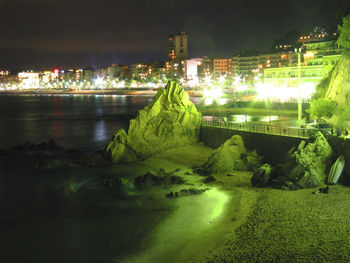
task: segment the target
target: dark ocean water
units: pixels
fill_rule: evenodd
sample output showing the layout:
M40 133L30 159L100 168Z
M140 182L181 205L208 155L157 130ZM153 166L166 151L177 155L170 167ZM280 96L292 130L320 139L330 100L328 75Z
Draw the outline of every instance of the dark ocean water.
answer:
M54 96L44 95L37 96L29 95L23 95L19 96L0 96L0 148L12 146L16 144L28 141L39 143L53 139L66 148L80 148L85 150L92 151L103 148L117 130L121 128L127 129L129 120L135 114L152 100L152 96L99 95L93 95L89 96L83 95Z

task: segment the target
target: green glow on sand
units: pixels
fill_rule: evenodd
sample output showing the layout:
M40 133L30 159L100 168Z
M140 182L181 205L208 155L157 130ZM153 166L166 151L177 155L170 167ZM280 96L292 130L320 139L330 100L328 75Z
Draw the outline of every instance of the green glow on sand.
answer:
M212 189L206 193L208 197L208 198L216 200L216 205L212 207L212 211L210 217L211 220L214 221L223 213L225 205L228 200L228 195L223 192L219 191L215 189Z

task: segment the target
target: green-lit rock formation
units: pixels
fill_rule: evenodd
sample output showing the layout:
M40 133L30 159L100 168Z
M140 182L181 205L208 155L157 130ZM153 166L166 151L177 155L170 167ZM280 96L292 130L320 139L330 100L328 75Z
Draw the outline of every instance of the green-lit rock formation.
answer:
M145 159L157 153L173 148L193 144L198 142L199 129L202 121L201 115L197 110L195 106L190 100L188 95L181 85L171 81L167 85L164 89L159 90L152 102L139 112L136 118L131 120L127 135L124 130L119 130L113 137L106 149L106 155L115 163L126 163Z
M266 164L257 171L253 176L251 180L253 186L259 187L270 186L276 188L293 190L305 188L309 188L319 186L325 183L327 177L326 172L330 165L332 154L332 149L325 138L319 131L315 137L313 142L302 141L295 150L293 148L289 153L286 162L277 166L270 171L269 167Z
M225 143L215 150L203 166L200 168L208 174L214 174L235 171L247 171L257 167L259 164L259 158L255 152L248 152L245 147L242 137L238 135L235 135L228 139Z
M345 121L350 121L350 60L350 56L349 51L344 52L341 58L337 64L332 72L329 86L326 93L325 98L337 102L338 110L329 121L334 125L340 127L347 127Z

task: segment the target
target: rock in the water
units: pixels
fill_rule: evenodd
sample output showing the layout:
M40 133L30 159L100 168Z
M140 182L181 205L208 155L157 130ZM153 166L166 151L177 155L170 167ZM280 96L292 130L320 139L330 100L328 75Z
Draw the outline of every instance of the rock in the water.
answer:
M215 150L206 162L202 167L208 174L212 174L228 172L237 171L245 171L253 169L259 162L259 158L255 152L249 153L246 149L242 137L238 135L235 135L228 139L225 143Z
M194 104L191 102L187 93L182 86L172 81L170 81L164 89L159 90L152 102L139 112L136 118L131 120L127 135L124 130L120 130L114 135L112 140L108 145L106 149L107 156L115 163L126 163L145 159L155 154L169 149L197 143L198 139L199 131L202 120L201 115L197 110Z

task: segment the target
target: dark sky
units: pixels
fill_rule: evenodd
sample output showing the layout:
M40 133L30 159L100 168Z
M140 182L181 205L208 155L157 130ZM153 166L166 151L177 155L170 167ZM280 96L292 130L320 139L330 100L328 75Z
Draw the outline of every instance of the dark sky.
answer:
M246 0L209 0L205 1L183 0L45 0L0 0L0 31L1 35L0 48L0 68L9 69L15 68L28 69L49 69L56 66L67 67L75 66L88 67L108 65L114 62L128 64L140 61L165 60L167 55L167 38L169 34L184 30L189 34L190 56L231 56L236 52L249 49L267 50L276 38L281 38L287 31L295 29L303 33L310 32L314 26L337 26L339 14L347 13L350 7L349 0Z

